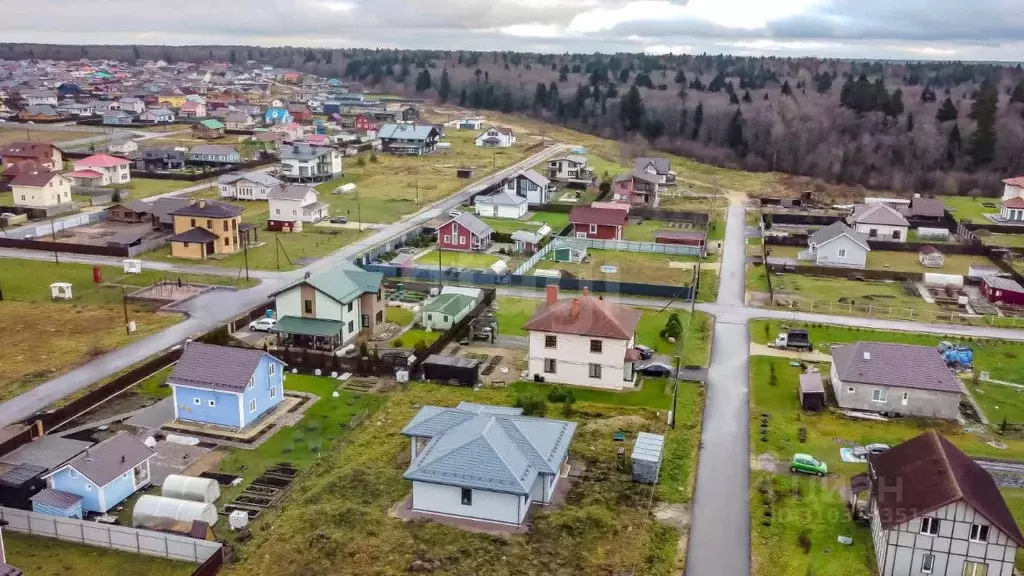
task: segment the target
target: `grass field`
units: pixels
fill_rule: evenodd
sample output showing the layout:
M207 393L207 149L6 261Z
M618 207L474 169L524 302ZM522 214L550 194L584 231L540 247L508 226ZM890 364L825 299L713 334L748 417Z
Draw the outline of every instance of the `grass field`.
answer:
M693 278L693 269L696 264L696 257L680 255L672 255L591 249L587 253L591 261L586 263L563 263L544 258L538 262L535 269L555 269L570 273L581 279L658 284L683 287L689 285ZM617 271L606 273L600 270L603 265L617 266Z
M400 347L394 342L400 342L403 347L412 348L421 341L428 346L440 338L444 332L439 330L427 331L423 329L411 329L399 335L393 342L393 346Z
M645 509L653 488L629 481L629 473L618 466L613 431L622 430L631 436L639 430L667 433L667 427L653 410L577 401L570 418L578 422L570 453L587 464L587 475L575 481L564 509L539 509L528 534L503 537L476 534L430 522L403 522L390 517L387 511L409 493L409 483L401 477L408 461L408 440L398 433L422 405L453 406L463 399L506 406L515 400L507 389L474 390L416 383L388 397L387 404L343 443L326 452L296 484L284 508L263 514L254 527L253 538L241 547L236 562L226 567L225 576L290 576L302 574L404 574L415 559L432 563L434 574L487 574L491 576L525 576L623 573L666 575L680 572L682 565L677 552L680 534L673 529L652 521ZM562 417L557 406L550 407L550 417ZM308 527L317 526L313 536Z
M498 232L511 234L519 230L533 231L545 224L551 227L553 235L559 233L568 223L569 217L567 213L551 212L528 212L523 219L493 218L480 218Z
M389 322L393 322L401 326L406 326L413 322L416 315L410 310L399 307L388 307L386 311L386 320Z
M987 257L958 254L945 254L944 265L940 268L928 268L920 264L917 252L889 251L874 250L868 253L866 264L866 269L900 271L922 273L936 273L966 275L970 265L983 266L993 266L992 262ZM770 256L795 259L802 248L794 246L769 246Z
M72 129L64 130L42 130L28 129L24 126L20 127L12 126L11 125L0 127L0 144L7 144L12 142L27 141L39 143L43 142L48 143L57 143L98 136L101 134L84 131L76 131Z
M996 246L1009 247L1024 247L1024 234L1017 235L1009 234L990 233L982 235L978 234L985 244Z
M356 158L346 158L343 176L316 186L321 194L321 201L329 203L332 215L348 215L350 219L373 223L388 223L393 222L461 189L472 182L456 177L456 167L474 167L473 181L528 157L525 148L531 142L520 139L516 147L505 149L487 149L475 147L473 131L449 131L443 141L453 144L450 151L418 157L377 154L375 163L367 152ZM343 194L332 194L340 185L354 183L357 187L355 192Z
M665 221L645 220L642 224L634 222L627 224L623 229L623 240L643 242L654 242L656 232L663 230L685 232L703 232L702 228L685 229L681 228L670 228Z
M175 314L154 313L139 305L128 304L128 318L136 322L137 332L129 337L125 331L122 287L129 291L161 280L181 278L187 282L241 286L254 284L237 283L234 279L189 275L179 275L169 272L146 271L138 275L126 275L119 269L107 266L101 267L104 284L92 283L92 266L77 264L55 264L51 262L0 259L0 283L4 297L0 304L0 315L5 318L5 329L0 334L0 347L5 351L4 361L0 363L0 399L9 398L98 355L135 341L180 321L182 317ZM54 301L50 299L50 284L59 281L72 282L74 299L70 301Z
M690 322L690 312L683 310L656 310L649 308L639 308L643 313L636 331L636 343L648 346L659 353L673 355L677 346L660 337L660 332L665 326L671 314L677 313L684 328L689 330L685 333L682 364L686 365L707 366L709 362L712 329L713 323L709 314L697 311ZM499 296L497 300L499 328L500 334L514 336L526 336L527 332L521 328L532 316L537 308L543 304L542 300Z
M133 576L137 575L156 576L189 576L197 566L192 564L155 557L72 543L54 539L17 533L9 530L2 535L7 561L22 570L26 576L67 576L74 575Z
M1024 489L1014 488L1003 488L1000 490L1006 503L1018 525L1024 525ZM1018 571L1024 570L1024 550L1018 549L1016 560L1016 567Z
M133 200L137 200L150 197L155 195L174 191L193 186L199 183L182 180L168 180L137 178L133 178L128 185L129 199Z
M771 278L776 294L783 294L827 304L832 303L899 309L900 315L907 316L909 309L920 315L926 315L942 310L937 305L926 302L918 295L907 292L901 283L877 281L857 281L834 277L820 277L786 273L781 275L775 274ZM836 306L835 313L843 313L842 306Z
M943 198L943 202L947 210L958 220L968 220L979 223L990 222L983 214L993 213L998 214L1000 211L1000 198L979 198L959 196L948 196Z
M440 265L447 267L463 267L475 269L486 269L497 261L501 259L500 255L472 252L441 250L434 249L416 259L416 263L427 265L437 266L440 253Z

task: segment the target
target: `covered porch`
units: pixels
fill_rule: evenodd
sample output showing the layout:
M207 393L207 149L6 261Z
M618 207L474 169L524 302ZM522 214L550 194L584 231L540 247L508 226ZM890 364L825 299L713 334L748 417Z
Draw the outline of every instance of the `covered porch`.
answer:
M344 323L340 321L321 319L286 316L280 318L273 329L279 336L279 344L286 347L294 347L331 352L343 346L342 333Z

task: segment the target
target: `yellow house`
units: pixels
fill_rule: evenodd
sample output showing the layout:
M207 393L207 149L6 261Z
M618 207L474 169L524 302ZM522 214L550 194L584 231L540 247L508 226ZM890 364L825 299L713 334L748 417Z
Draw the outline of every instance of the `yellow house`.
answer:
M252 227L243 226L241 220L242 208L223 202L202 199L195 200L184 206L169 213L173 220L174 235L169 239L171 246L171 256L192 259L204 259L214 254L229 255L241 250L241 235Z
M12 191L15 206L38 207L47 207L71 203L71 179L59 173L42 169L20 173L11 180L10 184Z
M162 95L158 97L158 102L162 103L174 108L180 108L185 103L186 99L186 95L179 95L171 94L169 95Z

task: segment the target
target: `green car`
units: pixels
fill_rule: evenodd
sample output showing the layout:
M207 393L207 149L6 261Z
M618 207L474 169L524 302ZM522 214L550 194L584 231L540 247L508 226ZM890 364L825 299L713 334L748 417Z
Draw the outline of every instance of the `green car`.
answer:
M827 464L818 460L812 456L805 454L795 454L791 461L791 472L797 472L816 475L820 477L827 475L828 471Z

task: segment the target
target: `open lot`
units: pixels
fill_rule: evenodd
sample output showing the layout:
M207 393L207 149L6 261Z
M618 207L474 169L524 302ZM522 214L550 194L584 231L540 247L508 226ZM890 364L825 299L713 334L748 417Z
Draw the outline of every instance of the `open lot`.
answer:
M0 128L0 144L6 144L12 142L25 141L38 142L57 143L98 136L99 134L83 131L77 131L72 128L65 130L37 130L31 129L25 126L5 125Z
M1024 247L1024 226L1021 229L1022 234L1006 234L996 233L978 234L985 244L1004 247Z
M197 182L182 180L170 180L139 178L133 178L129 183L127 190L129 194L129 199L134 200L148 198L155 195L170 192L194 186L199 183Z
M1001 451L987 444L987 437L964 433L956 423L903 418L889 423L847 419L829 409L816 415L800 411L796 392L800 368L791 367L787 358L751 357L751 453L759 462L751 471L752 573L767 576L804 574L810 565L821 574L866 575L874 573L869 529L851 522L844 504L843 490L852 475L866 471L866 465L843 463L839 457L839 448L845 445L881 442L894 445L934 427L967 453L976 457L1021 457L1021 442L1002 438L1011 448ZM797 452L810 454L829 464L829 475L824 479L791 476L788 471L788 460ZM763 483L773 486L770 497L772 517L767 520L763 514L765 497L759 492ZM811 543L810 552L805 554L797 539L803 530ZM761 413L768 413L767 442L761 439ZM852 536L854 546L835 545L838 535ZM777 463L775 473L763 469L766 463ZM806 429L806 441L799 440L800 428ZM829 366L823 365L819 367L824 373Z
M823 310L828 309L838 314L844 313L844 305L854 305L853 312L866 312L867 307L871 306L881 314L887 314L890 308L894 310L894 317L908 318L915 317L931 318L931 315L944 311L940 306L926 302L922 299L916 289L904 288L904 284L896 282L851 280L839 277L823 277L786 273L772 275L771 281L777 296L782 298L812 301L816 302L815 309ZM754 285L747 288L753 290L755 286L768 288L755 279ZM758 267L753 271L761 270L764 274L764 267Z
M565 507L557 510L538 509L531 532L502 538L472 533L430 522L403 522L389 515L389 510L409 493L409 483L400 478L408 461L408 441L398 433L422 404L453 406L461 400L508 405L515 400L507 389L472 390L414 383L405 390L389 396L387 404L342 444L336 445L312 465L309 473L300 478L284 509L259 518L253 531L253 538L240 548L237 562L226 569L225 575L388 574L405 573L416 559L430 564L436 574L542 575L609 574L625 571L665 576L679 571L682 563L677 552L680 533L651 520L646 506L653 488L629 482L628 473L618 467L613 433L620 429L631 436L639 430L663 432L667 429L655 412L648 409L576 402L571 418L579 423L570 452L572 458L584 462L587 470L571 487ZM313 524L317 527L312 542L309 527ZM549 411L553 417L560 417L554 405Z
M549 259L541 259L534 269L557 269L581 279L656 284L684 287L693 282L693 271L698 258L691 256L590 249L588 253L589 262L579 263L569 263L555 262ZM615 272L603 272L601 266L615 266Z
M26 576L64 576L77 575L130 576L135 575L158 576L190 576L197 565L149 556L72 543L44 537L21 534L6 530L3 537L7 561L22 570Z
M138 235L144 241L163 236L162 232L154 231L152 224L148 222L140 223L130 223L107 220L103 220L90 224L67 228L50 235L39 236L36 240L46 242L51 241L96 246L106 246L109 242L122 238L131 238Z
M128 318L136 322L137 332L130 336L125 332L122 286L127 290L164 280L181 278L183 282L210 284L237 285L233 279L150 271L137 275L126 275L118 268L101 266L104 284L92 283L92 267L87 265L0 259L0 284L4 298L0 303L0 314L4 319L5 330L0 333L0 349L4 350L4 359L0 364L0 399L9 398L98 355L137 340L180 321L181 317L175 314L153 313L150 308L132 303L128 304ZM74 299L70 301L52 301L49 285L56 281L72 282Z
M992 262L987 257L958 254L945 254L944 266L940 268L929 268L919 264L917 252L889 251L872 250L868 255L866 264L867 269L900 271L922 273L934 273L966 275L970 265L983 266L993 266ZM801 247L772 245L768 247L772 257L796 259ZM941 245L937 249L942 250Z
M653 348L657 353L671 355L675 353L676 345L661 337L660 333L672 313L678 314L684 329L683 365L707 366L709 362L713 322L710 315L698 311L692 316L687 310L658 310L647 308L639 308L643 313L636 334L636 342ZM543 300L500 296L497 300L499 328L500 334L512 336L526 336L527 332L521 327L531 318L538 307L543 305Z
M349 215L349 219L375 223L388 223L393 222L459 190L476 180L528 157L524 149L534 141L528 138L521 138L515 147L507 149L488 149L475 147L475 132L451 130L442 141L452 144L451 150L418 157L363 153L356 158L344 158L344 176L317 185L322 201L329 204L332 215ZM472 179L461 179L456 176L456 168L473 167L474 173ZM356 191L342 194L332 194L334 190L347 183L356 183Z
M686 232L703 232L703 227L693 227L690 223L684 222L679 223L653 220L646 220L641 223L638 219L631 218L629 223L623 229L623 240L643 242L654 242L656 232L664 230Z
M569 218L567 213L540 211L536 212L528 212L523 219L491 218L480 218L497 232L510 234L520 230L533 231L546 224L552 228L552 234L556 234L567 226Z
M1000 212L1000 199L991 197L980 197L948 196L942 198L946 209L958 220L969 220L973 222L984 223L990 220L983 215L992 213L997 214Z
M485 270L502 258L497 254L443 250L434 249L416 259L416 264L437 266L440 261L440 266L449 267L461 267Z

